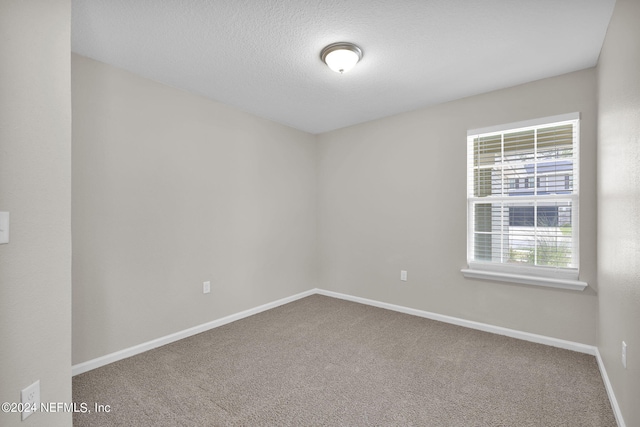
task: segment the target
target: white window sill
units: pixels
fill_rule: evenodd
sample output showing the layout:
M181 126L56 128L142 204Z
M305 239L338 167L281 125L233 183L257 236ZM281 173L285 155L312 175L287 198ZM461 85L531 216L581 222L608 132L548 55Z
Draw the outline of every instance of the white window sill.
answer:
M510 273L506 273L473 269L462 269L461 271L465 278L479 279L523 284L548 287L582 291L588 286L587 282L577 280L530 276Z

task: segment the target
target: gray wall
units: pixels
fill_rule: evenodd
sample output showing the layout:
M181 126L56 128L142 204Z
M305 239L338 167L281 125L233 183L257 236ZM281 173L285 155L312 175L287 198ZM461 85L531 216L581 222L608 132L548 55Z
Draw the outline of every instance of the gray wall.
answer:
M327 289L437 313L587 344L595 345L596 309L596 173L596 76L594 68L456 101L319 135L319 245L322 286ZM581 292L465 279L459 270L466 266L466 130L571 112L581 112L581 231L580 235L581 279L589 282L589 288ZM408 282L399 281L401 268L408 271Z
M598 123L598 265L599 301L598 346L627 426L640 426L640 285L640 42L640 2L636 0L618 0L607 34L598 67L599 118ZM627 369L622 368L621 357L621 343L624 339L628 346Z
M313 288L317 278L316 227L316 148L314 136L246 114L215 102L134 75L75 54L72 59L73 138L73 358L75 364ZM202 281L212 281L211 294L202 295Z
M69 0L23 1L0 1L0 211L9 211L11 215L11 239L9 244L0 245L0 402L20 402L20 390L40 379L41 402L71 402L71 396L71 199L71 128L70 85L70 4ZM71 415L67 413L50 414L34 413L22 424L19 413L0 413L0 426L59 426L71 424Z

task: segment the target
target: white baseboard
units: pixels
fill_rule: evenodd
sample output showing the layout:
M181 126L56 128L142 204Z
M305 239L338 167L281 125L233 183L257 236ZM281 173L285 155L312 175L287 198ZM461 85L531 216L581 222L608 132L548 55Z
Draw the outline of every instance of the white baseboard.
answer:
M618 427L626 427L621 411L616 398L610 381L605 368L604 363L599 351L596 347L596 358L603 381L614 413Z
M316 289L315 293L336 298L347 300L390 310L425 318L483 331L556 347L592 355L596 355L596 347L584 344L530 333L501 327L444 315L387 303L320 289Z
M179 340L250 316L294 301L311 295L316 293L314 289L265 304L209 322L165 336L87 361L72 366L72 377L100 367L147 351Z

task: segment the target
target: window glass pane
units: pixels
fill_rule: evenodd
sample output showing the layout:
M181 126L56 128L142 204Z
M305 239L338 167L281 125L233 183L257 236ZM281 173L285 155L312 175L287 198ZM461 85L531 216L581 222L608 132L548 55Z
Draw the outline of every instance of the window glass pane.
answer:
M534 131L532 130L509 133L504 133L504 162L521 162L532 161L534 158L534 151L535 147L534 142Z
M495 162L496 158L501 155L502 138L501 135L492 135L494 136L483 137L479 137L474 140L474 160L475 158L474 166L492 166Z
M573 233L572 226L571 203L560 203L548 204L538 207L538 227L536 235L536 265L555 267L570 267L572 263L572 243Z
M475 236L474 234L475 248L474 252L477 260L491 261L497 256L499 262L500 254L495 252L494 247L495 236L492 232L501 229L500 216L501 204L479 203L474 205L474 222Z
M474 227L476 231L481 232L491 232L493 228L492 225L492 216L491 209L492 205L490 204L479 203L475 205L474 220Z
M484 197L492 195L496 190L496 194L500 194L500 173L499 169L493 168L490 169L486 168L481 169L476 169L474 172L474 195L477 197Z
M573 157L574 126L571 124L565 124L565 125L542 128L538 129L537 134L538 159L543 160L550 158L569 158Z

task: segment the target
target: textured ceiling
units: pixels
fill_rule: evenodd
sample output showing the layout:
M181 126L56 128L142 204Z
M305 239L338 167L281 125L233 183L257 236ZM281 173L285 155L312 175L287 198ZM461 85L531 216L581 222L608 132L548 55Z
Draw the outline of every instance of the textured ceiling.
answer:
M72 0L72 51L130 71L145 77L199 94L265 118L313 133L319 133L451 100L595 66L616 0L238 0ZM338 41L352 41L364 50L363 60L351 71L343 75L333 72L321 62L319 55L323 46Z

